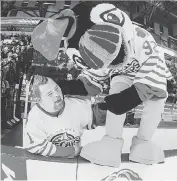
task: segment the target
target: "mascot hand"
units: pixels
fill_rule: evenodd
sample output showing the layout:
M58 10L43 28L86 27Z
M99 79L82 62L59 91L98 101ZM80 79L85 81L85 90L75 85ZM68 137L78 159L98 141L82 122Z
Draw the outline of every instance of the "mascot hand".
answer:
M126 113L128 111L129 111L137 106L142 103L142 100L140 98L134 85L133 86L117 94L113 94L105 97L105 103L101 103L99 104L99 108L103 110L107 110L106 109L113 113L117 115L120 115Z
M107 104L104 102L100 102L102 103L98 103L98 108L102 110L107 110L108 108L107 109Z

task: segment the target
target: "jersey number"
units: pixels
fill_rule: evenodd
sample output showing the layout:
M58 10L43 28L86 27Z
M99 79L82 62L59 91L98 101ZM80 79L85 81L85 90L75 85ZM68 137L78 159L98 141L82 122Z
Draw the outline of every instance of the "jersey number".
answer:
M146 40L143 45L143 49L147 50L145 52L146 55L151 55L153 52L154 50L157 54L158 53L157 46L157 45L154 41L150 41L150 42Z

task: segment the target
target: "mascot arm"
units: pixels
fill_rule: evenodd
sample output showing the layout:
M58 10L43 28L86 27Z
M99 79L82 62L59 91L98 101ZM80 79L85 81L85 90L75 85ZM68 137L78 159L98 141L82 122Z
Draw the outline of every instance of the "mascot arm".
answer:
M83 82L84 86L88 93L88 95L93 96L95 96L102 92L102 85L99 83L95 81L93 81L90 77L83 75L85 74L80 74L78 78L79 80Z
M103 90L101 82L103 82L94 78L96 77L94 77L83 72L78 76L78 78L77 80L73 80L69 81L65 80L61 81L58 83L63 92L64 95L77 95L86 96L88 95L93 96L97 95L103 91Z
M136 88L134 85L129 88L123 91L118 94L113 94L105 97L105 102L103 103L99 103L99 108L103 110L108 110L113 113L117 115L120 115L126 113L128 111L129 111L137 106L143 102L140 98Z
M85 87L83 82L80 80L74 80L66 81L68 80L63 80L58 83L64 95L78 95L87 96L88 94L88 92Z

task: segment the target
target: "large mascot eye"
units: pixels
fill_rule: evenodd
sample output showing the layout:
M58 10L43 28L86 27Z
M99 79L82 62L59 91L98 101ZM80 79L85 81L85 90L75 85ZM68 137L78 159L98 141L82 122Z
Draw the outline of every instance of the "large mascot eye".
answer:
M124 25L125 21L125 17L123 13L121 11L119 16L115 15L117 14L112 13L118 9L116 8L114 8L109 10L103 12L103 13L100 14L100 17L103 21L111 23L122 27Z

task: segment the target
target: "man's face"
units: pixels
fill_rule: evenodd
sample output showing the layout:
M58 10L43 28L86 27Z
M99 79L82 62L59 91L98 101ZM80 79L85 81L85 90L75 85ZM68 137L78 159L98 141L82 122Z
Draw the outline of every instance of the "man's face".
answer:
M63 96L62 92L60 88L53 80L49 79L48 80L47 84L39 86L39 89L41 93L41 99L42 107L48 112L56 112L61 110L64 104Z

